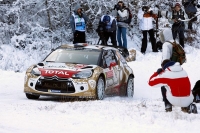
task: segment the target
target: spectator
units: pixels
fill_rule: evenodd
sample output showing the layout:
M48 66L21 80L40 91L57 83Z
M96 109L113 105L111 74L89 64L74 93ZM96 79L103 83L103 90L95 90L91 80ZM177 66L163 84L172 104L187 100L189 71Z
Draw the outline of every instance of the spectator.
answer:
M172 12L172 16L171 17L173 25L172 24L172 29L173 39L175 40L177 36L178 33L179 37L179 43L184 49L184 35L185 25L183 21L180 21L180 19L183 20L185 20L186 16L187 17L185 13L181 8L181 5L178 3L176 3L174 8Z
M107 41L108 41L110 37L111 41L111 44L112 42L113 46L117 46L116 35L116 21L114 17L110 15L106 14L108 15L103 15L100 20L99 23L99 25L97 30L99 37L100 35L100 40L101 40L103 45L107 45Z
M143 6L142 9L139 10L138 14L138 18L140 22L139 25L140 23L140 28L142 31L143 36L142 43L141 51L144 55L145 54L147 46L148 41L147 37L147 33L149 34L152 47L152 51L154 52L158 52L157 49L156 44L156 40L154 34L153 23L153 19L156 19L157 17L157 15L153 14L152 9L146 6Z
M193 89L192 88L192 92L194 97L194 102L199 103L200 101L200 80L198 80L195 85Z
M78 6L75 6L75 9L71 17L70 18L70 25L72 29L74 37L74 42L73 40L74 45L76 43L84 43L86 42L85 35L86 28L86 24L88 20L87 16L82 12L82 9L80 5L76 5Z
M124 1L120 1L115 5L114 9L117 10L117 29L118 27L117 32L117 38L119 46L123 46L123 47L127 48L127 39L126 34L128 26L129 26L127 22L125 21L127 20L129 16L128 11L126 8L126 7L123 2ZM123 43L122 45L122 41L123 39Z
M172 34L172 30L169 28L167 28L162 31L160 33L159 37L162 43L162 61L167 60L165 59L170 59L172 55L173 46L172 45L170 42L174 42L173 36Z
M166 89L166 91L161 93L165 93L166 96L165 99L163 99L165 102L165 108L166 112L172 111L172 105L175 106L179 106L183 112L192 113L197 113L197 108L195 104L192 104L193 100L193 96L191 92L191 86L190 81L186 72L180 65L179 62L174 62L167 59L168 60L164 60L161 65L162 67L163 68L159 68L150 78L149 81L149 85L152 86L162 86L164 85Z
M196 0L182 0L182 3L184 7L185 11L188 16L189 19L194 18L188 22L188 30L189 28L192 32L193 29L192 24L194 21L197 21L197 17L194 17L197 11L197 10L196 6L197 2Z

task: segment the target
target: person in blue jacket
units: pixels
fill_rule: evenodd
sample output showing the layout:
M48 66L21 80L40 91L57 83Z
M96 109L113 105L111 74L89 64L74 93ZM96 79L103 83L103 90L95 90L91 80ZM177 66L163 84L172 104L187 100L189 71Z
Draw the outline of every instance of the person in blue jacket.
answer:
M116 20L111 14L110 16L107 12L107 14L102 16L100 19L98 29L96 30L98 33L102 42L102 45L108 45L107 43L109 39L109 37L113 46L117 46L116 35L117 26L115 25L117 25Z
M74 12L73 12L71 17L70 18L70 26L71 26L74 37L73 43L75 44L76 43L86 43L85 30L86 32L86 24L88 20L88 18L82 11L82 9L80 5L76 5L75 8Z

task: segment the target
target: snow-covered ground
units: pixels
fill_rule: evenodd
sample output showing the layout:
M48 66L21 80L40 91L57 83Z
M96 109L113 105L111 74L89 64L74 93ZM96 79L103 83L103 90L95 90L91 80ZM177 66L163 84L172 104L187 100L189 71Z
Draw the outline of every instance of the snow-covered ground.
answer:
M0 78L0 133L67 133L142 133L195 133L199 132L200 114L189 114L181 112L180 107L173 107L173 111L169 113L165 113L164 104L161 97L160 88L153 88L148 85L148 80L153 72L160 68L161 58L161 52L157 53L153 53L149 51L144 55L137 51L137 60L129 63L135 74L135 93L133 98L119 97L108 97L101 101L94 100L92 101L63 101L63 100L51 97L42 97L38 100L28 100L23 92L23 85L25 72L20 73L16 73L12 71L6 71L0 70L1 75ZM199 72L200 64L200 50L186 45L185 49L187 53L187 63L183 64L182 66L187 72L191 81L192 89L196 81L200 79L200 70ZM200 113L200 104L197 104L198 110ZM149 44L148 47L152 47Z

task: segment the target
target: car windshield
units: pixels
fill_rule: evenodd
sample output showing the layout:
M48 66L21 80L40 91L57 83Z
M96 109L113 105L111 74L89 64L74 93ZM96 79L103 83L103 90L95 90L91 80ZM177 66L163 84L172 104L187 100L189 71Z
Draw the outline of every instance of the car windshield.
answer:
M100 52L100 50L96 50L82 49L59 49L57 50L52 52L44 61L49 62L67 63L82 64L90 64L97 65L97 62L99 58Z

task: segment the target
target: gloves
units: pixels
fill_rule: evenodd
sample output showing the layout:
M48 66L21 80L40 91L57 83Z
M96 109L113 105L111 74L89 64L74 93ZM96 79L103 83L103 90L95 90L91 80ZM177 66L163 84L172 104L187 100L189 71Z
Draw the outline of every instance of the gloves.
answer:
M164 69L160 68L157 70L157 74L160 74L163 70Z
M174 20L175 24L177 22L179 22L179 18L177 16Z

